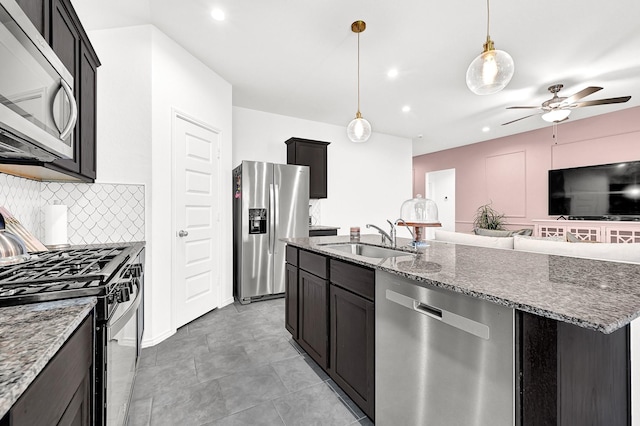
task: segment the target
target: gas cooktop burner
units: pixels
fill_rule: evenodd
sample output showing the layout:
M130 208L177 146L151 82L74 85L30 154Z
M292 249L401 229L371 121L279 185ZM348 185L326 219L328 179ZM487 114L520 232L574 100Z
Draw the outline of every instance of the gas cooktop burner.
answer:
M108 292L109 280L131 256L132 246L89 246L81 248L75 248L35 253L31 255L28 260L18 264L0 265L0 306L9 303L9 299L23 301L52 300L60 298L94 295Z

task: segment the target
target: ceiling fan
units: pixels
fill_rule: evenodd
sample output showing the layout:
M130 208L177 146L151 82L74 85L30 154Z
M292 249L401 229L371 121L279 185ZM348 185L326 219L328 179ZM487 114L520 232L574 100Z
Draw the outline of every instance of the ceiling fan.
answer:
M541 111L501 124L506 125L519 121L529 117L541 114L543 119L548 122L558 123L567 120L572 110L576 108L599 105L619 103L627 102L631 96L602 99L589 101L577 102L581 99L598 91L604 89L601 87L590 86L568 97L559 97L558 92L563 88L563 84L555 84L547 88L553 94L552 98L542 103L541 106L515 106L507 107L507 109L537 109Z

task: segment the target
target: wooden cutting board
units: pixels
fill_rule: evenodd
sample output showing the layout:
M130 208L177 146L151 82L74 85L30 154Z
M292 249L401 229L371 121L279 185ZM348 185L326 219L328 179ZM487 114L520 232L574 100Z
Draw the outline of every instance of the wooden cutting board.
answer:
M3 216L5 220L5 226L6 230L21 238L24 242L27 248L28 252L48 251L47 247L43 244L34 236L4 207L0 206L0 212Z

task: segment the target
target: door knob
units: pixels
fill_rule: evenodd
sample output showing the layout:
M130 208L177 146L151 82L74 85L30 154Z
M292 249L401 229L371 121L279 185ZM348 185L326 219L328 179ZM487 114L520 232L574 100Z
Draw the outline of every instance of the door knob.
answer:
M188 236L188 231L182 230L181 229L178 233L179 238L180 237L184 237Z

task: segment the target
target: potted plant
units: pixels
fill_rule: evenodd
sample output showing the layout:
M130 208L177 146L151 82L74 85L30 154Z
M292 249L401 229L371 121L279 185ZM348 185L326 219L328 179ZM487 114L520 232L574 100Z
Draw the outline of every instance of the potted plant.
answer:
M475 228L494 230L504 230L505 221L505 215L496 211L496 210L491 207L491 203L489 203L479 207L476 211L473 222L474 229Z

